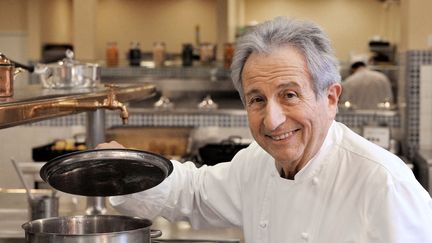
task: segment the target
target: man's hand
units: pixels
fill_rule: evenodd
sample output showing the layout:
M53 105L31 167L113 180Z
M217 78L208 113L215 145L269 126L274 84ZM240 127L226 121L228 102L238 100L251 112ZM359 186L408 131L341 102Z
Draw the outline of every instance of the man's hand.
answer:
M125 148L124 146L115 141L112 141L108 143L102 143L97 145L96 148L97 149L104 149L121 148Z

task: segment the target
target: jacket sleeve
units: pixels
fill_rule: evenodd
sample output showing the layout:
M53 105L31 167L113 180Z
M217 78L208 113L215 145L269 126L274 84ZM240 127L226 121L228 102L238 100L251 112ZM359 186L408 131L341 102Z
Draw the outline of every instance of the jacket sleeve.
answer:
M399 243L408 242L413 243L432 242L432 202L430 197L426 191L418 184L406 181L391 183L377 192L375 199L372 202L372 209L369 213L368 230L368 243L377 242Z
M172 161L174 169L170 176L165 179L162 183L155 187L145 191L133 194L122 196L111 197L109 201L116 210L126 215L137 216L153 219L157 216L162 216L170 221L183 220L188 220L194 228L210 226L228 226L241 224L241 190L239 180L241 169L237 163L232 162L220 163L214 166L203 166L198 168L191 162L181 163L176 161ZM243 156L236 154L237 160Z

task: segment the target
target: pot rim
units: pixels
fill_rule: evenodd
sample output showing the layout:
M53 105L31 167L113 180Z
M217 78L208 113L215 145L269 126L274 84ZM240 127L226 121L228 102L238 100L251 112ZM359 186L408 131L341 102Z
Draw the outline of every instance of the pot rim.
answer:
M150 234L151 229L152 221L148 219L144 218L128 216L124 215L78 215L74 216L67 216L53 217L33 220L25 223L20 226L25 232L26 234L43 235L67 236L89 236L110 235L114 235L134 232L148 229ZM36 232L30 229L33 222L42 221L46 221L66 219L81 218L95 218L93 217L108 218L116 218L141 221L148 224L148 226L129 230L117 231L112 232L96 233L87 233L71 234L63 233L41 232Z

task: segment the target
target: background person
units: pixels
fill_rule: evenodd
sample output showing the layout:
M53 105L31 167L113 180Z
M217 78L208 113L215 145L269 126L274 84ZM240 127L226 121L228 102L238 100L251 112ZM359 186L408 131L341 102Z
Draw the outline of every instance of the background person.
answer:
M379 103L388 102L393 103L393 95L390 80L382 73L368 68L364 62L360 61L352 64L350 69L351 75L346 78L342 83L343 90L340 99L342 104L348 101L357 109L377 109Z
M246 242L261 243L300 242L359 242L363 243L380 242L392 243L401 242L419 243L432 242L432 199L416 180L410 169L398 157L361 137L342 124L334 121L341 88L338 66L329 41L322 29L315 24L280 17L273 20L260 24L238 41L232 66L232 78L246 108L251 132L255 140L249 147L238 152L231 162L197 168L192 162L180 163L172 160L174 169L171 175L159 185L148 190L130 195L111 197L109 202L123 214L151 218L162 216L171 221L188 219L194 227L238 226L242 228ZM117 147L122 145L112 142L98 147Z

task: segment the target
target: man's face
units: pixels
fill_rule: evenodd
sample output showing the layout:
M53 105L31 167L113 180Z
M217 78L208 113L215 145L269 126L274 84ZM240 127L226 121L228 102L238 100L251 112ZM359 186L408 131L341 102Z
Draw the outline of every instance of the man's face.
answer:
M269 153L274 158L280 167L301 169L315 154L320 149L329 127L336 114L337 102L341 89L339 84L334 84L326 91L322 97L316 97L313 88L311 79L304 56L293 47L287 46L276 49L268 55L251 53L244 67L242 75L246 106L251 132L257 143Z

